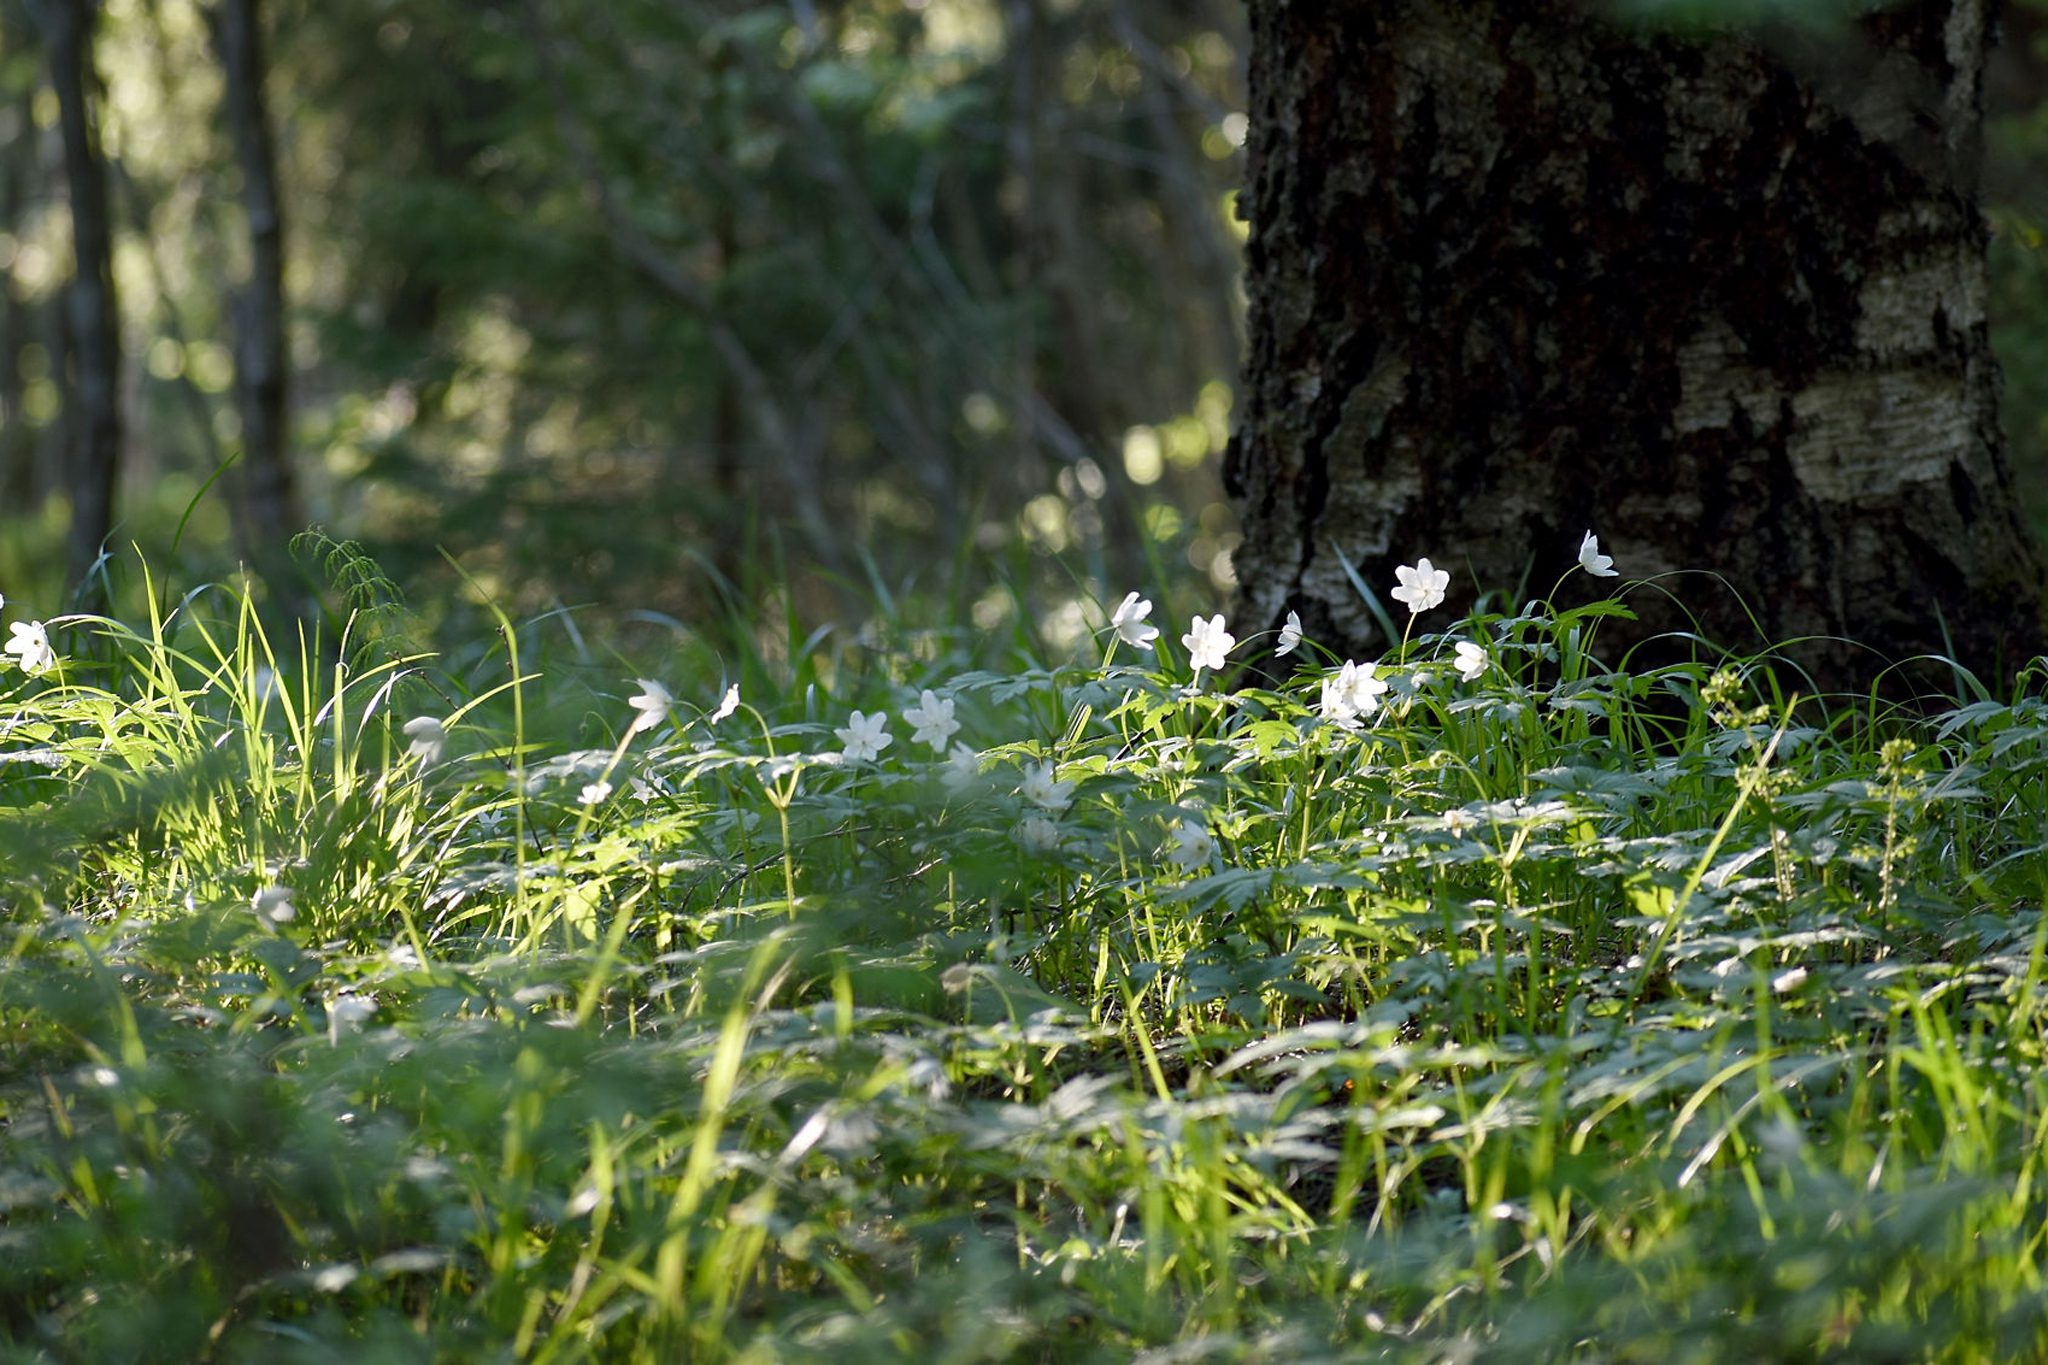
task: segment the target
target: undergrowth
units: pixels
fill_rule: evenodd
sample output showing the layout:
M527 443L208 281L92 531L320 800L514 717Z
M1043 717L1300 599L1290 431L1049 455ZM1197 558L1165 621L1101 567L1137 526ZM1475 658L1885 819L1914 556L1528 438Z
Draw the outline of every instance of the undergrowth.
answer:
M377 575L340 548L345 579L378 628L278 641L234 590L205 588L128 621L80 616L45 623L53 651L0 674L0 1340L18 1360L1596 1359L2022 1359L2044 1355L2043 842L2048 719L2038 677L1928 713L1801 696L1769 657L1612 671L1596 647L1616 600L1423 626L1370 667L1197 625L1177 653L1126 600L1085 658L1037 659L959 631L880 651L791 631L779 651L701 639L638 667L546 619L434 655L411 643Z

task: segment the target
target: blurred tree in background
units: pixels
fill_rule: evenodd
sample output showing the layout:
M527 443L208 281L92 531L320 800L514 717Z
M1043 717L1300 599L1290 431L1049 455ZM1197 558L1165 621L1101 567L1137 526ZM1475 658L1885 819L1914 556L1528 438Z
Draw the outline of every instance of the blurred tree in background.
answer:
M1164 0L850 0L787 4L426 0L109 0L97 44L125 354L129 478L114 544L163 542L199 486L233 458L235 498L202 498L186 541L226 546L231 506L244 510L240 557L262 567L264 531L298 495L268 452L285 369L295 389L290 446L309 516L368 540L402 576L437 570L441 545L515 609L568 599L686 611L701 601L703 563L735 576L762 558L750 537L786 529L825 575L864 579L866 555L887 575L974 543L1102 552L1145 521L1224 573L1227 525L1210 506L1235 365L1237 236L1229 211L1243 129L1237 6ZM5 482L19 562L26 513L49 500L76 413L79 344L55 304L72 279L48 74L38 28L10 9L0 99L8 299ZM267 260L282 222L285 329L265 344ZM266 128L275 130L276 195L265 191Z
M1237 375L1245 8L1232 0L219 0L0 0L0 583L56 585L87 418L122 420L113 548L259 567L297 515L366 540L402 580L451 579L440 546L515 613L586 602L688 615L708 605L716 568L757 607L785 571L807 619L839 611L834 585L923 578L969 596L984 621L1013 608L985 577L931 569L984 553L1029 572L1055 550L1114 580L1145 572L1142 530L1164 541L1192 587L1223 587L1235 530L1215 483ZM1994 82L1994 317L2007 370L2013 459L2039 520L2048 506L2048 270L2042 248L2048 178L2046 0L2014 0ZM102 413L88 400L60 97L43 10L100 11L83 83L106 160L111 292L118 301L117 401ZM790 548L786 571L772 569L774 533Z
M69 582L85 581L110 530L121 443L121 346L112 265L112 235L102 103L98 97L95 52L100 10L97 0L25 0L46 57L44 71L55 106L63 194L73 262L62 314L68 400L63 484L72 511L65 557Z

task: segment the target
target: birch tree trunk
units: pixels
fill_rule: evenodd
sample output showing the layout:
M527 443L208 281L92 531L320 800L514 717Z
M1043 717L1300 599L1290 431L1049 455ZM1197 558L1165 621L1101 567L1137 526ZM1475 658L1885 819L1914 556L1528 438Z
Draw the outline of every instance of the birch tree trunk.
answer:
M1852 638L1890 658L1950 650L1974 668L2010 667L2041 648L2041 558L2013 497L1995 410L1999 380L1985 325L1984 224L1973 197L1989 0L1920 0L1872 14L1827 40L1626 28L1571 0L1278 0L1253 6L1246 407L1225 471L1246 535L1236 563L1246 617L1273 624L1293 605L1318 637L1354 652L1382 644L1344 563L1385 597L1396 565L1426 555L1454 573L1452 609L1471 604L1473 586L1532 597L1549 589L1590 527L1629 578L1713 569L1669 584L1711 639L1739 650L1811 636ZM1830 638L1796 652L1828 686L1857 686L1883 665L1875 654ZM1634 594L1644 633L1691 624L1656 593Z

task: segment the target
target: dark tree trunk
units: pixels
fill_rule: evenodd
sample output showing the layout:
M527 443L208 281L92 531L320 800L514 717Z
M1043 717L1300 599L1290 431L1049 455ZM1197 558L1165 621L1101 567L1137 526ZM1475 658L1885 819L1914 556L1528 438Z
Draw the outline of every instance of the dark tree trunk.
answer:
M0 506L20 513L34 506L37 500L34 435L26 418L21 360L34 334L29 304L15 287L14 271L0 268ZM17 234L33 177L35 128L28 98L21 98L0 108L0 233ZM0 21L0 43L15 37Z
M1999 375L1986 343L1983 223L1973 197L1988 0L1922 0L1863 18L1849 34L1822 43L1624 28L1569 0L1360 0L1315 4L1254 4L1246 409L1225 472L1246 532L1237 564L1247 616L1276 624L1290 604L1331 644L1363 651L1375 633L1343 560L1385 596L1397 565L1427 554L1463 588L1545 591L1592 528L1629 578L1714 569L1741 597L1700 576L1670 585L1712 639L1741 650L1769 641L1848 636L1891 658L1950 650L1973 667L2011 666L2041 647L2041 560L2014 501L1995 414ZM1800 653L1829 686L1856 685L1877 671L1873 654L1825 642ZM1685 623L1653 593L1636 593L1646 631Z
M121 442L118 317L111 268L111 225L108 202L108 179L89 93L98 82L93 72L93 40L98 14L97 0L40 0L32 9L44 30L51 82L57 97L74 257L74 276L67 295L71 344L71 385L78 409L66 420L71 439L64 480L73 505L67 548L67 578L88 608L99 604L98 580L87 581L112 528L113 499Z
M283 226L274 147L264 90L266 62L259 0L224 0L208 15L225 80L225 109L241 179L241 198L250 238L250 276L235 309L236 390L243 452L238 525L244 556L274 590L297 603L287 539L302 528L289 452L288 404L283 275Z

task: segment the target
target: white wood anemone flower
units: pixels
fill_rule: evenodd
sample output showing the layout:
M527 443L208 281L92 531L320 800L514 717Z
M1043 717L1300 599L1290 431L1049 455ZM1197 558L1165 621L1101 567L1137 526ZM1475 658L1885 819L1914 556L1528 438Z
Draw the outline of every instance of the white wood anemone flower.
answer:
M1167 858L1182 874L1191 874L1208 866L1214 847L1214 839L1206 825L1198 819L1183 819L1176 824L1171 833L1172 841L1166 851Z
M1119 640L1136 648L1151 649L1159 633L1157 628L1146 623L1153 605L1149 599L1141 599L1137 591L1129 592L1112 615L1110 624Z
M945 754L951 737L962 728L955 718L955 704L951 698L941 697L930 689L922 689L918 704L904 709L904 719L914 726L913 742L927 744L937 753Z
M1421 557L1414 566L1397 566L1396 573L1398 584L1392 594L1394 599L1407 605L1412 615L1432 609L1442 604L1449 582L1449 572L1434 567L1428 557Z
M17 656L20 665L25 672L32 674L40 673L55 666L57 659L49 642L45 625L39 621L17 622L10 625L10 639L4 652Z
M1590 575L1600 577L1614 577L1619 575L1613 567L1613 557L1601 553L1597 536L1589 530L1584 535L1578 554L1578 563Z
M1282 657L1294 651L1302 642L1302 624L1297 612L1290 609L1279 633L1275 657Z
M1225 666L1229 649L1235 645L1236 639L1226 628L1224 616L1219 613L1206 620L1198 615L1192 617L1190 631L1181 637L1181 643L1188 650L1191 667L1196 670L1205 668L1218 672Z
M1071 802L1072 782L1055 781L1053 763L1041 762L1028 766L1020 790L1025 799L1038 806L1054 812L1064 811Z
M420 759L423 766L430 766L439 762L444 754L449 734L443 721L432 716L419 716L405 723L403 730L409 741L408 756Z
M673 696L664 685L657 681L643 678L636 680L642 691L628 698L628 704L635 709L636 715L629 728L628 735L636 734L655 728L667 716L674 702Z
M879 711L870 715L857 710L851 713L847 727L834 728L843 748L843 756L849 763L877 759L883 750L893 743L893 737L887 731L887 713Z

